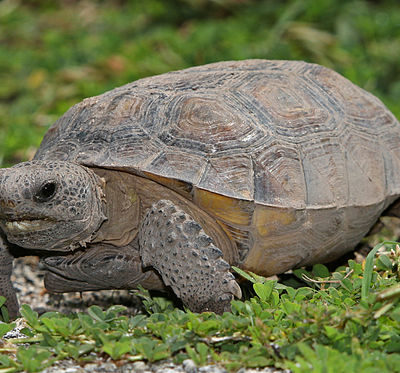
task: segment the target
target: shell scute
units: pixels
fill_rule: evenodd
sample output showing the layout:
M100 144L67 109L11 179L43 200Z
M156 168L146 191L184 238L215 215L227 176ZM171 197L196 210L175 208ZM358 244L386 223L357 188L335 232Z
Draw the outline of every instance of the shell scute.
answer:
M159 152L149 165L148 168L151 169L152 174L179 180L191 180L195 184L197 184L203 174L205 169L207 166L207 161L205 157L200 157L195 154L177 149L167 148L165 151ZM186 166L190 163L191 167Z
M341 146L334 137L323 142L310 143L304 145L305 148L302 153L302 162L307 190L306 196L307 206L323 206L326 208L337 206L345 206L348 202L348 191L345 155Z
M275 206L277 205L298 208L305 208L306 194L306 187L304 181L304 176L302 167L301 154L295 145L280 143L282 142L273 141L263 148L257 150L253 155L254 183L254 198L256 202L267 205Z
M197 187L206 190L215 190L219 189L221 194L228 196L240 196L240 199L252 201L254 197L253 166L252 160L247 154L240 154L236 155L224 155L216 157L210 159Z
M343 145L346 150L346 167L348 183L348 198L351 205L358 206L364 206L368 204L379 203L387 197L384 161L382 153L382 148L379 139L375 139L371 138L365 134L362 135L356 132L343 136Z

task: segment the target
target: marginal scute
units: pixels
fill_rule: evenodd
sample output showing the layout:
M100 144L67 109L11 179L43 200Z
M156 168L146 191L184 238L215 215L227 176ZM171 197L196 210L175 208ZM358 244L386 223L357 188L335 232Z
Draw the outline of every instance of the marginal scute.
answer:
M400 133L395 132L394 127L392 131L388 130L382 134L382 141L385 145L385 151L383 151L383 156L385 167L385 174L386 188L388 195L396 195L400 194L400 146L399 148L400 140Z
M175 180L183 183L186 180L190 180L190 184L195 184L201 177L207 165L207 161L205 157L201 157L188 151L182 151L172 148L168 148L163 152L159 152L152 160L148 167L152 172L145 171L144 173L151 178L161 177ZM187 166L190 163L191 167Z
M194 193L194 202L200 207L219 220L238 226L245 226L250 224L252 209L246 201L235 199L219 194L213 193L207 190L195 188Z
M170 189L189 199L189 200L193 199L191 194L192 188L191 184L186 183L180 180L175 179L173 178L155 174L153 173L144 172L144 176L151 180L152 180L160 184L165 186Z
M252 224L257 235L263 239L268 239L269 236L277 236L283 233L284 235L289 229L293 230L293 224L295 224L294 229L297 230L299 225L299 219L296 215L296 210L292 209L283 209L273 208L259 205L254 211Z

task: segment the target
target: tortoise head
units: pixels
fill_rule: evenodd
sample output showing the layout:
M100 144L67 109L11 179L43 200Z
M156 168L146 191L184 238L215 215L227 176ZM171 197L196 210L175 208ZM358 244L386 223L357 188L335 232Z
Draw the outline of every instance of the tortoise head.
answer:
M25 248L44 250L52 250L67 251L79 245L89 241L92 236L98 229L105 219L102 186L102 180L90 169L70 162L54 161L32 161L22 163L10 168L0 170L0 226L10 242Z

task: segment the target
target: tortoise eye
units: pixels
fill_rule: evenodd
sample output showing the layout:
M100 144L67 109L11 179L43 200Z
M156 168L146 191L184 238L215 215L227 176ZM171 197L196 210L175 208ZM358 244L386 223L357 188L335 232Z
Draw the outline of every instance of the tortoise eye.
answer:
M50 200L55 194L57 187L56 183L52 181L51 182L47 182L42 185L38 190L35 195L34 198L37 202L45 202Z

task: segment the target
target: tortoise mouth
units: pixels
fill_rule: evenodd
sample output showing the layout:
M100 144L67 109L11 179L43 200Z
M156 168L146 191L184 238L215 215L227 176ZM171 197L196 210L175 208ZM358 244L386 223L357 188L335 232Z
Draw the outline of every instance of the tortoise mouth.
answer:
M45 219L22 219L7 221L2 221L2 226L10 233L23 233L27 232L38 231L46 229L54 224L52 220L43 218Z

